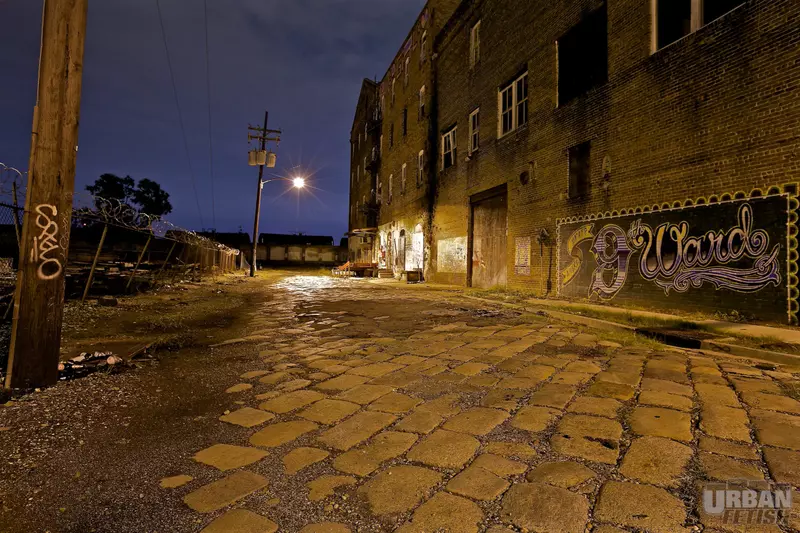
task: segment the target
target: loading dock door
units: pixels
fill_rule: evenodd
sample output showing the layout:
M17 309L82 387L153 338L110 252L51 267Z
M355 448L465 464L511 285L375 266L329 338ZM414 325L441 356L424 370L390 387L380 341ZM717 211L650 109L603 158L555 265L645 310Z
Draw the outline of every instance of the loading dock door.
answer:
M472 221L471 230L472 252L472 286L479 288L505 287L507 282L506 258L507 204L507 194L505 191L500 194L472 203Z

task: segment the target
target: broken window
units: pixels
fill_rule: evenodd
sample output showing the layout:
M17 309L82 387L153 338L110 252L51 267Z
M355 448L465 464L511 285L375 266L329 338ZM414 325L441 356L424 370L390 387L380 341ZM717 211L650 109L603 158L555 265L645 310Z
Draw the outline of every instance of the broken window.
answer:
M657 4L656 11L656 24L655 28L656 36L656 49L659 49L679 40L745 3L744 0L656 0Z
M454 127L442 135L442 168L445 169L455 165L456 159L456 127Z
M480 125L479 116L479 109L477 109L470 114L469 122L470 132L470 140L469 153L471 154L479 150L479 129Z
M500 90L499 96L500 104L500 131L499 133L501 137L519 128L527 123L528 115L528 75L527 72Z
M479 21L472 26L470 33L470 68L474 67L480 60L480 32L481 22Z
M590 161L591 143L587 141L569 149L569 199L576 199L582 198L588 195L590 179Z
M560 106L598 86L607 82L608 78L607 10L605 4L587 16L557 41L558 61L558 96Z
M425 159L425 155L424 150L421 150L418 155L417 181L417 187L421 186L423 182L423 176Z

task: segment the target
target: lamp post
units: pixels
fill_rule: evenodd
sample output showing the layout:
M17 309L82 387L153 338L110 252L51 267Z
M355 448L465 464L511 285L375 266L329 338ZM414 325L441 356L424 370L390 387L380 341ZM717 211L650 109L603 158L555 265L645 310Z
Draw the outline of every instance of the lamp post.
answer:
M259 189L257 193L256 210L256 215L254 224L253 247L252 260L250 276L255 278L257 254L257 249L259 226L261 200L261 196L264 184L276 181L287 181L292 183L292 187L299 190L305 188L305 179L301 177L296 177L292 179L280 177L266 180L261 180L261 172L259 178Z

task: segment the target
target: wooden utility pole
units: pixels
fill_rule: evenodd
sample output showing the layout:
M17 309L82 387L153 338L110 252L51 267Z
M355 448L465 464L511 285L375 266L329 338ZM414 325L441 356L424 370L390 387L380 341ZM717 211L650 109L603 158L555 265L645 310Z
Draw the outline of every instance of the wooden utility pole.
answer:
M264 166L274 166L274 161L269 161L269 155L267 155L263 164L259 165L258 187L257 189L253 239L252 248L252 261L250 267L250 277L255 277L256 269L259 222L261 210L261 206ZM249 127L249 131L255 131L256 135L248 133L248 141L255 139L261 141L260 149L261 153L266 151L266 145L268 141L279 142L281 130L267 130L268 122L268 110L265 114L264 124L262 128L254 127ZM269 134L274 134L274 137L270 137Z
M77 151L84 48L88 0L44 0L37 100L34 111L28 181L14 309L6 387L26 389L54 384L57 380L65 284L64 270L69 242Z

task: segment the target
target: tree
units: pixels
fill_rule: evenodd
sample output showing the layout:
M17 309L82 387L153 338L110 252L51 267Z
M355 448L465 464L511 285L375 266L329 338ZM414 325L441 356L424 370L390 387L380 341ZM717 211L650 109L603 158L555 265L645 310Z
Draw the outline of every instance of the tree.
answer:
M138 206L141 212L151 215L162 216L172 212L172 206L169 200L170 195L165 191L161 187L157 182L144 178L139 181L137 187L132 193L133 202Z
M129 176L122 178L115 175L106 173L100 176L93 185L86 186L86 190L94 196L109 200L115 200L121 203L128 203L133 195L135 183L133 179Z

